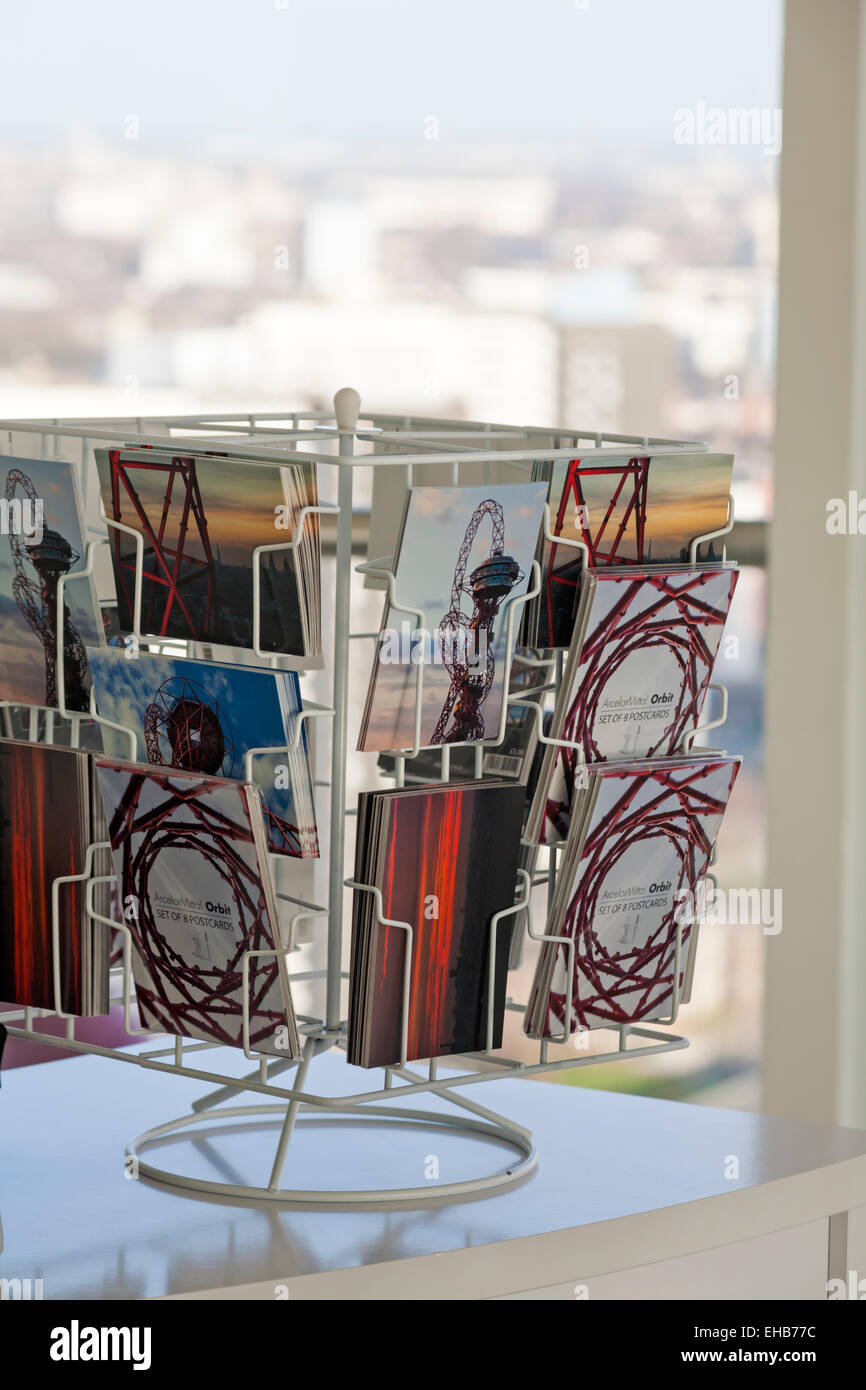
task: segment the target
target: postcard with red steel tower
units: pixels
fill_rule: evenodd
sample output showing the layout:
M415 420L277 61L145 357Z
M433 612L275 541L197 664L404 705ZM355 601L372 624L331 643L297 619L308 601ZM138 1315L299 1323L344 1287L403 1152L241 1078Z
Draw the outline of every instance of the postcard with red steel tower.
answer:
M546 488L541 482L461 487L427 487L410 489L394 566L395 582L392 599L386 602L358 745L361 751L388 751L415 746L417 693L420 685L419 747L495 739L499 734L508 676L505 665L509 608L530 589L533 560L541 527ZM514 637L520 629L520 609L517 605L513 621Z
M74 575L86 567L86 538L76 472L72 465L61 460L4 457L0 462L2 521L0 528L0 646L4 654L0 669L0 699L54 708L58 705L57 656L58 587L61 577ZM89 708L90 675L85 649L105 642L93 581L89 576L63 583L63 660L65 704L70 710L85 711Z
M522 639L527 646L568 647L576 615L580 575L584 566L583 552L568 542L580 542L586 548L588 566L670 564L720 560L722 541L701 543L694 558L689 553L694 540L726 526L733 461L733 455L671 451L642 456L536 461L532 475L549 480L550 531L557 540L544 539L537 556L542 568L542 593L527 609Z
M145 653L111 646L89 653L98 713L136 735L136 750L133 755L130 738L119 729L103 727L103 750L109 757L133 757L154 764L244 781L249 749L276 747L280 752L256 754L251 758L251 777L262 789L271 852L301 859L319 856L313 790L305 728L301 727L297 748L289 749L302 706L298 673L287 671L273 671Z
M247 649L254 646L254 551L261 546L285 545L295 539L301 508L317 503L314 464L279 467L218 455L184 455L163 449L95 449L95 455L106 516L142 536L141 631L146 634ZM311 514L301 526L298 548L267 551L257 557L260 579L260 649L289 656L297 667L321 665L318 516ZM137 552L135 537L109 526L120 630L133 632Z

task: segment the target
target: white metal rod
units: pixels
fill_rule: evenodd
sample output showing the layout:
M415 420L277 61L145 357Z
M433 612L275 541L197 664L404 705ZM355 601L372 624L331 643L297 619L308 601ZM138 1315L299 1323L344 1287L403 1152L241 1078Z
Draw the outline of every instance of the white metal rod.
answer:
M196 1113L200 1113L216 1106L242 1092L251 1080L262 1079L258 1070L238 1079L237 1084L220 1087L193 1102L190 1108ZM299 1065L297 1057L292 1059L281 1059L270 1063L267 1067L267 1081L283 1072Z
M289 1142L296 1122L301 1102L296 1099L289 1103L279 1139L268 1184L269 1190L274 1191L279 1187ZM304 1088L309 1067L315 1053L316 1044L314 1039L308 1039L304 1047L304 1055L297 1072L296 1087L300 1091Z
M503 1125L518 1131L531 1138L531 1130L504 1116L465 1097L450 1095L448 1101L469 1111L478 1117L486 1120L494 1124ZM392 1069L411 1083L416 1083L423 1080L407 1066ZM435 1065L433 1060L430 1065Z
M9 427L21 431L42 432L44 440L51 434L106 441L119 446L138 447L143 445L178 446L178 451L194 455L196 451L188 447L195 442L194 438L179 439L171 434L136 434L133 446L124 437L133 429L106 430L86 421L84 425L52 426L39 431L28 421L0 421L1 428ZM619 436L605 436L607 443L579 449L581 459L603 458L607 462L630 459L635 453L634 445L643 450L650 448L655 455L706 452L707 446L702 442L646 441ZM471 448L472 462L516 462L574 457L577 446L561 449L528 446L525 450L483 450ZM273 442L266 434L266 442L247 445L232 439L232 458L239 462L286 462L286 444ZM466 457L466 446L447 452L428 452L419 460L418 455L385 454L375 457L376 467L403 467L417 462L453 464ZM333 466L352 458L352 466L368 466L372 460L367 454L353 458L350 453L338 460L331 454L297 451L297 461L315 462ZM341 431L324 432L321 438L348 437L354 446L355 431ZM204 450L213 445L213 440L205 437L200 441ZM417 440L405 439L406 447L416 447Z
M643 447L672 446L677 448L703 449L707 446L699 441L686 441L657 436L639 436L570 428L565 431L555 427L521 426L450 419L445 417L403 416L377 412L364 414L359 417L364 423L357 433L366 433L368 426L399 426L398 441L402 441L406 434L426 434L429 429L433 438L446 427L481 436L497 433L512 437L524 437L528 440L561 436L574 442L568 448L576 448L581 440L592 440L598 448L604 443L632 445ZM288 412L262 412L251 418L248 414L175 415L145 420L131 416L117 417L68 417L61 419L0 419L0 427L35 433L82 435L88 425L119 426L114 438L128 434L144 438L144 424L158 423L166 428L201 429L210 432L232 422L242 421L254 431L258 422L292 420L292 429L285 434L297 434L300 421L320 422L334 433L334 426L323 423L335 421L334 411L309 411L296 414Z
M326 1111L335 1111L414 1093L427 1092L444 1095L453 1089L503 1078L501 1070L492 1067L488 1070L476 1070L439 1077L433 1082L425 1078L413 1085L401 1086L397 1092L392 1089L358 1093L347 1096L325 1096L280 1088L249 1079L244 1080L244 1088L284 1101L301 1099L303 1106ZM227 1086L235 1084L232 1078L186 1066L179 1068L168 1062L161 1062L125 1049L106 1047L98 1044L38 1033L9 1025L9 1035L28 1039L42 1044L110 1058L149 1069L210 1083L221 1079ZM580 1058L569 1056L560 1061L531 1064L518 1064L514 1069L514 1075L527 1076L620 1060L624 1057L634 1058L688 1048L688 1039L680 1035L656 1033L632 1026L630 1035L659 1039L651 1046L593 1054ZM548 1041L541 1041L540 1051L547 1056Z
M349 658L350 607L351 603L353 472L349 463L354 451L354 437L350 434L341 434L339 445L340 460L343 464L338 473L338 504L336 557L334 632L333 718L330 775L329 914L327 952L326 1029L338 1033L341 1023L343 907Z

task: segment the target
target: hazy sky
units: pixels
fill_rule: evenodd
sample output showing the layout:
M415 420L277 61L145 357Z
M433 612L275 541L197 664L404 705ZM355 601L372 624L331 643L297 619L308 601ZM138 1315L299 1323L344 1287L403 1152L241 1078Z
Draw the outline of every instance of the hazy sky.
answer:
M134 0L43 0L28 6L3 1L3 81L0 85L0 136L59 136L67 130L90 129L121 137L126 116L138 116L141 137L304 137L422 139L425 117L437 116L442 141L468 137L584 139L594 145L625 138L669 145L674 111L704 101L710 106L778 106L782 0L445 0Z

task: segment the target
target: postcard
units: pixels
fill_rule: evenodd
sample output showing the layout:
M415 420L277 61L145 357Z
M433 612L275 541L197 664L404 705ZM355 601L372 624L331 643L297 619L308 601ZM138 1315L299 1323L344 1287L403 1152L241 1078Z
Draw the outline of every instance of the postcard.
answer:
M710 754L627 764L600 764L586 769L586 786L579 791L545 933L574 943L574 961L569 978L569 952L557 943L545 943L540 954L526 1013L526 1031L533 1037L559 1037L569 1021L570 1029L607 1027L667 1016L673 1001L678 930L680 935L679 984L683 1003L690 993L697 936L689 906L707 869L741 759Z
M0 696L2 700L49 707L57 707L57 600L59 579L85 569L87 542L76 470L71 464L59 460L4 457L0 458L0 594ZM89 710L90 677L85 649L104 642L102 622L92 578L87 577L64 583L64 690L66 707L80 712Z
M494 948L491 923L496 913L514 904L524 796L520 785L489 781L361 793L354 877L381 890L381 917L412 926L411 963L408 984L408 1059L418 1059L476 1050L487 1045L489 1008L492 1016L492 1047L501 1046L509 950L514 917L498 921ZM380 922L373 893L356 890L354 903L349 1044L349 1060L366 1067L400 1062L408 935L405 928ZM489 990L491 950L495 950L492 1001Z
M182 454L163 449L95 449L95 455L106 515L142 536L141 631L145 634L250 649L254 643L254 552L258 547L284 545L294 539L301 507L316 503L314 464L272 466L216 454ZM318 517L309 515L298 548L262 552L258 558L260 578L260 649L289 656L298 668L321 665ZM133 632L137 556L135 538L114 526L109 529L121 632Z
M243 1044L244 960L248 957L247 1007L250 1049L290 1058L298 1056L299 1042L284 957L273 952L281 945L275 900L270 880L260 794L257 787L196 773L99 760L96 766L104 803L123 916L133 938L133 974L141 1022L148 1029L235 1046Z
M724 527L727 521L733 455L673 451L634 457L540 460L534 466L532 475L549 479L550 530L555 540L544 539L537 554L542 570L542 593L527 609L521 642L529 647L566 647L570 642L576 613L580 577L585 563L584 554L572 544L579 541L586 549L586 566L594 569L609 565L653 565L722 560L722 540L701 543L694 558L689 554L693 540Z
M302 707L298 674L149 654L110 645L90 656L98 714L136 734L135 753L127 733L102 725L103 749L110 757L133 758L160 766L174 767L245 781L247 751L263 747L286 748L294 736L295 719ZM305 732L303 728L297 749L252 757L252 779L262 788L271 851L299 858L318 857L312 781Z
M561 745L548 744L527 827L527 838L553 843L567 835L574 780L581 763L672 755L680 748L684 737L698 725L738 576L736 565L656 567L612 567L589 572L582 581L580 603L569 655L552 721L552 735Z
M391 751L414 747L419 672L421 679L419 747L497 739L507 688L508 610L528 589L547 490L542 482L490 486L413 488L409 492L397 556L393 601L386 602L358 745L361 751ZM513 635L519 630L519 611L516 607Z

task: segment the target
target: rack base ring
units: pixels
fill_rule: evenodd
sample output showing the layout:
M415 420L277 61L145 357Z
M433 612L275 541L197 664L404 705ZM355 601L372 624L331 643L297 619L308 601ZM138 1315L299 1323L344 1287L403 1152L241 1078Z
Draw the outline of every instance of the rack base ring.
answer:
M520 1156L519 1161L495 1174L463 1181L408 1188L348 1189L295 1189L250 1185L237 1185L193 1177L155 1166L142 1158L143 1153L194 1127L218 1132L222 1120L269 1116L282 1120L286 1113L286 1105L268 1104L233 1107L207 1113L190 1113L142 1132L126 1148L127 1161L132 1160L135 1175L175 1190L244 1202L267 1200L288 1204L344 1206L399 1203L418 1205L443 1199L487 1194L519 1183L537 1167L538 1155L529 1133L504 1122L496 1123L467 1116L386 1106L329 1106L326 1111L314 1105L300 1104L298 1119L314 1113L319 1119L332 1115L359 1121L405 1121L465 1132L512 1146Z

